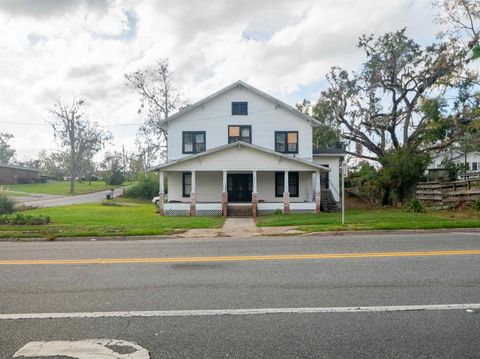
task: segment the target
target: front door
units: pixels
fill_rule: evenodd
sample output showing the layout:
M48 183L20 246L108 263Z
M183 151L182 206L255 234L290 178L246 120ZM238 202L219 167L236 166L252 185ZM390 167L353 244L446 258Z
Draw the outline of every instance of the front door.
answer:
M230 202L251 202L252 197L253 183L253 178L252 174L228 174L227 180L228 200Z

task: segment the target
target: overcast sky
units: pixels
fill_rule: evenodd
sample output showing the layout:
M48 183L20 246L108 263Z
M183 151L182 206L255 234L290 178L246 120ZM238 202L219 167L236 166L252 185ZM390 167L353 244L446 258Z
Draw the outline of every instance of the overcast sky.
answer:
M143 117L137 114L139 100L124 84L123 73L152 66L158 58L168 58L186 102L191 103L240 79L292 105L306 98L313 100L326 85L324 79L326 73L334 64L354 70L364 60L356 48L357 38L363 33L379 34L407 27L408 34L422 44L433 41L438 28L432 22L434 11L430 0L259 0L251 1L229 0L131 0L0 0L0 131L13 133L18 158L35 157L42 148L53 151L56 147L51 129L46 123L50 119L48 109L56 97L67 99L81 95L87 99L87 110L91 118L114 133L116 149L123 144L129 149L134 149L134 136Z

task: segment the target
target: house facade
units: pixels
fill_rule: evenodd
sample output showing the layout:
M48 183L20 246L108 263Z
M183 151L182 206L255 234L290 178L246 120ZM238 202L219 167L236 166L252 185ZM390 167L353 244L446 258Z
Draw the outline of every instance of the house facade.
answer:
M26 167L7 164L0 164L0 184L7 184L30 183L37 183L40 179L39 170L37 169Z
M313 150L312 145L312 130L319 124L316 120L242 81L238 81L169 117L165 124L168 135L168 151L166 163L156 166L153 170L159 171L159 212L165 215L228 215L235 208L242 208L253 216L281 211L285 213L309 213L320 212L323 198L339 203L339 167L345 153L339 150ZM168 182L168 191L164 194L165 182Z

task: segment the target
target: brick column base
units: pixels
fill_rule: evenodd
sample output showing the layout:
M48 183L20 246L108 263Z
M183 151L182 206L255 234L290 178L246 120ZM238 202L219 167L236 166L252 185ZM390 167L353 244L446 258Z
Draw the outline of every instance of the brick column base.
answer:
M289 194L289 192L284 192L283 194L284 214L289 214L290 212Z
M196 216L196 193L190 193L190 216Z
M321 193L319 192L317 192L315 196L316 202L316 213L320 213L321 209Z
M222 215L225 217L227 217L228 213L228 193L226 192L222 192Z
M257 217L258 215L258 194L256 193L252 193L252 215L253 217Z
M158 208L158 212L160 216L164 216L165 215L164 210L164 195L163 193L159 193Z

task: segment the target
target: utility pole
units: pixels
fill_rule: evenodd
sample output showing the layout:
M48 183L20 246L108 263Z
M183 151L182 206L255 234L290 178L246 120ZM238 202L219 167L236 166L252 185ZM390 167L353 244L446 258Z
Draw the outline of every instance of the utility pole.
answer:
M345 183L346 169L346 163L344 159L342 162L342 172L341 174L342 178L341 182L342 192L342 196L341 200L342 200L341 206L342 212L342 225L344 225L345 221L345 186L344 181Z

